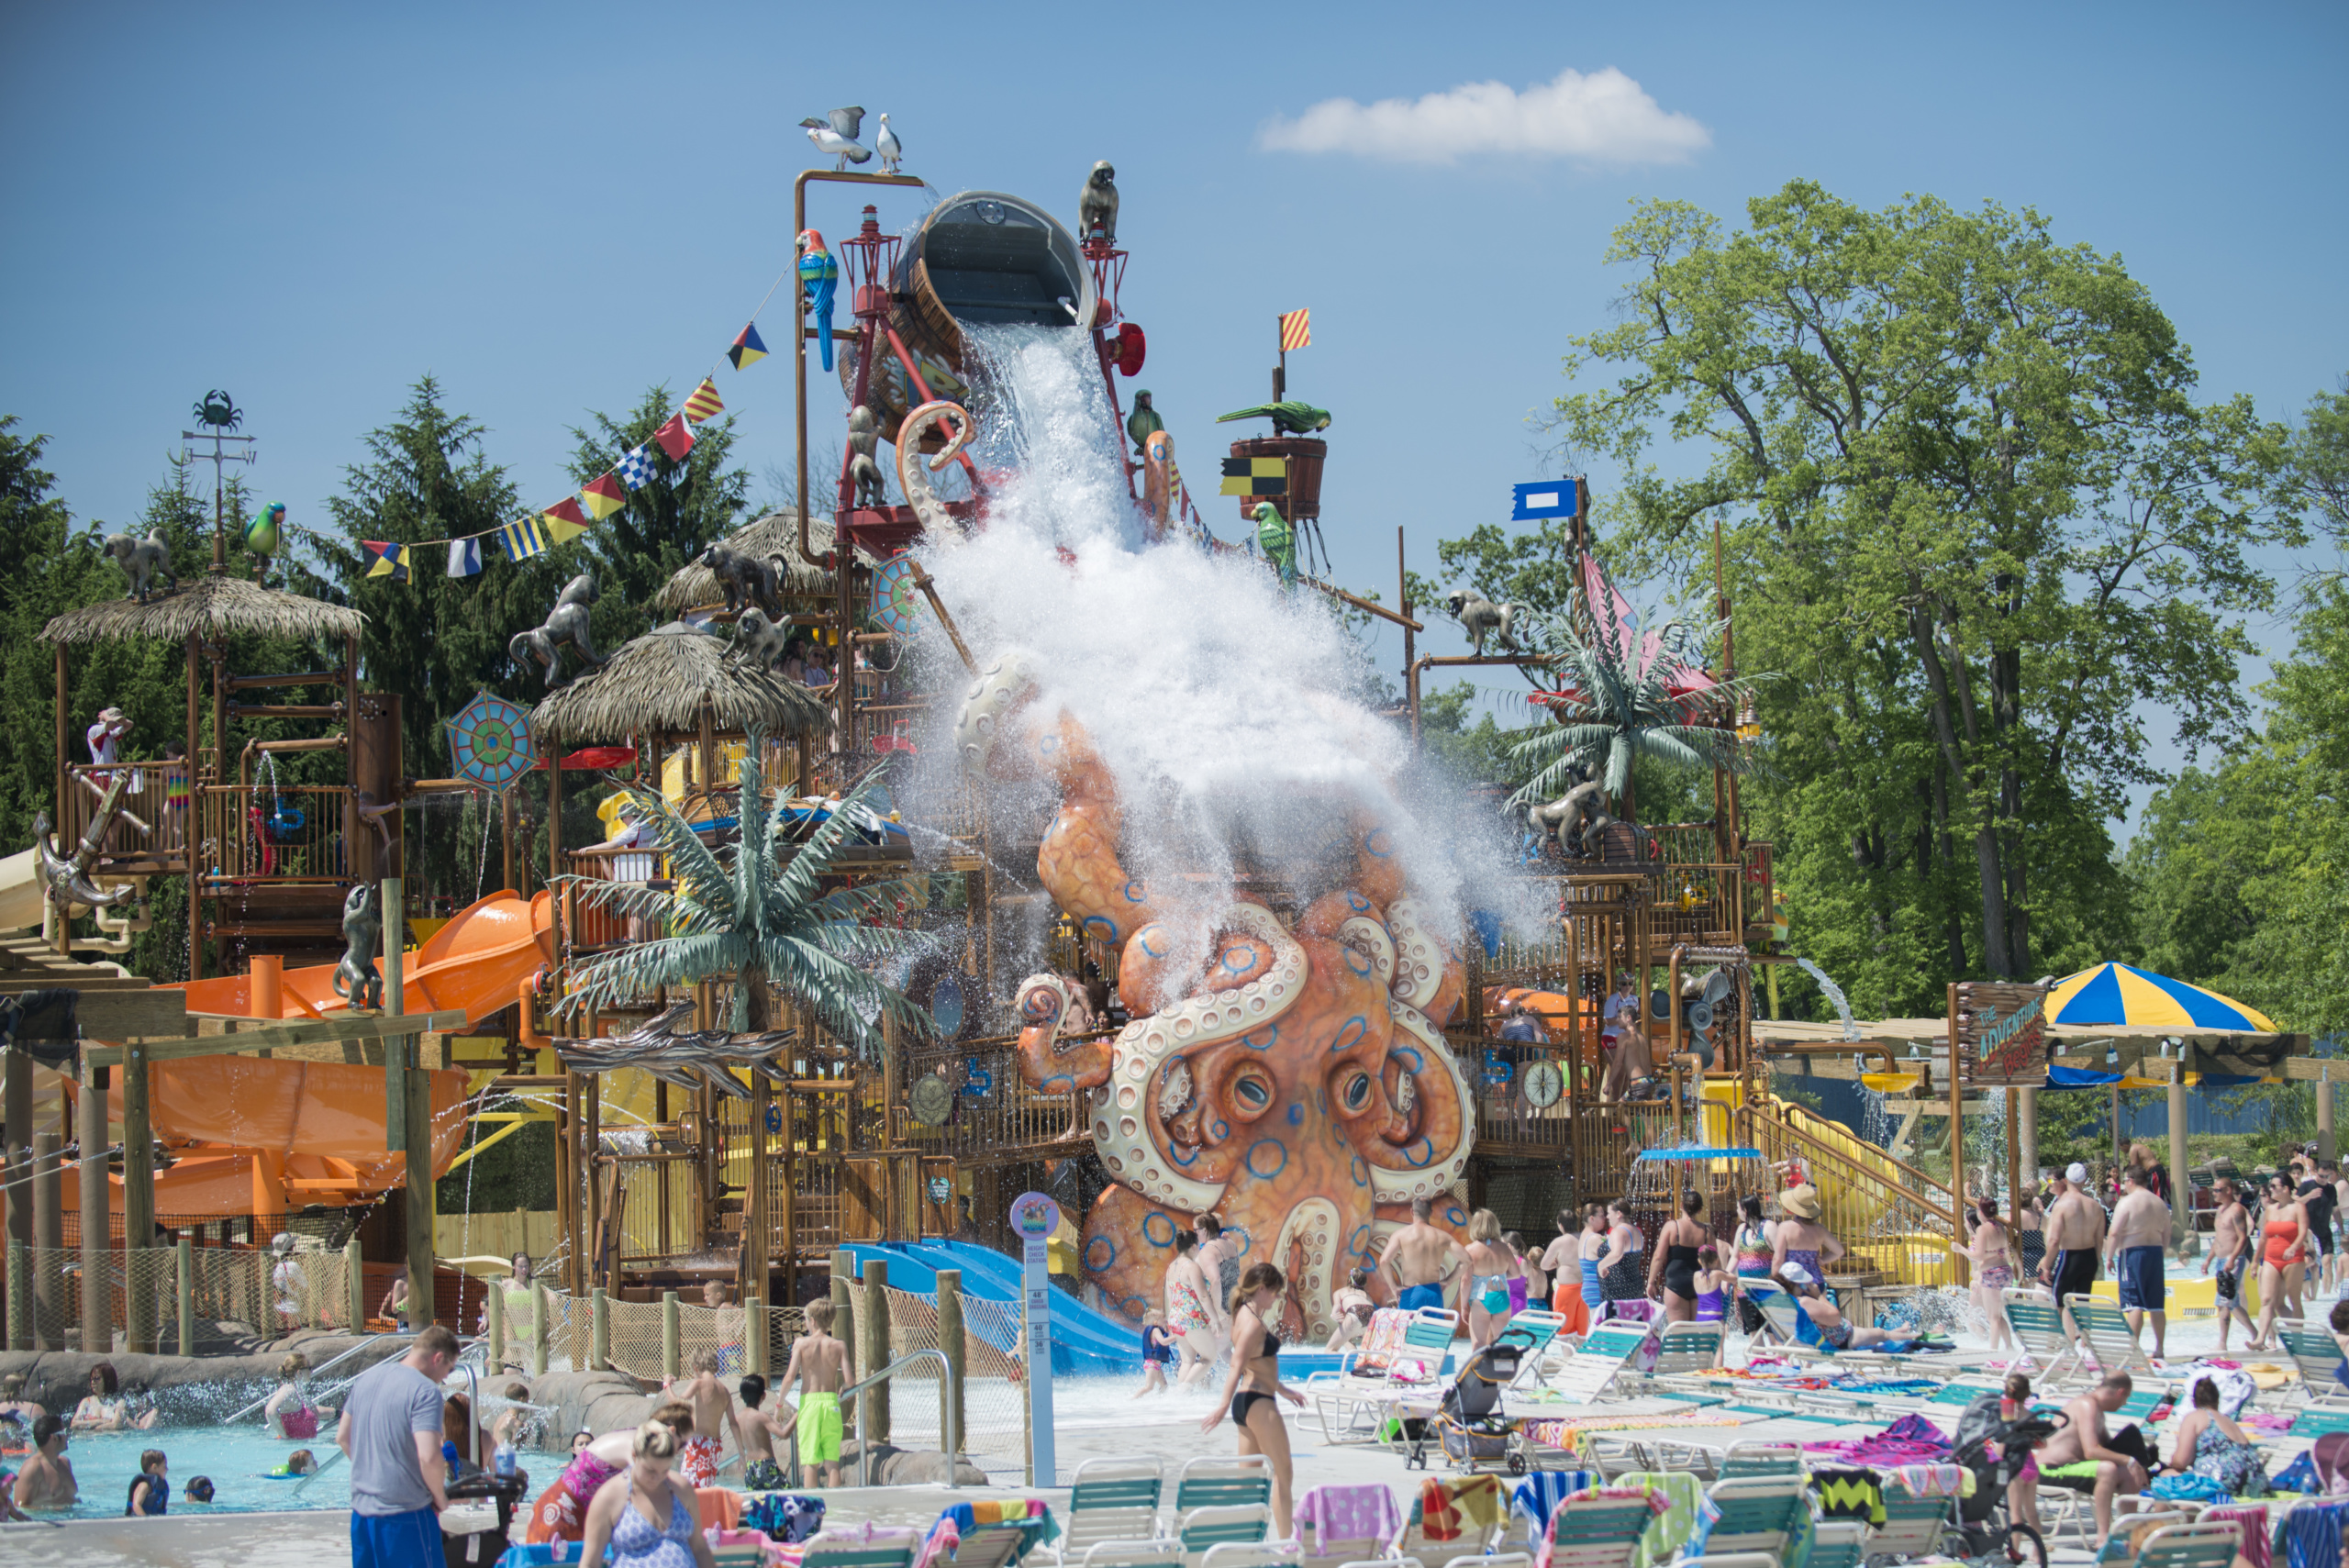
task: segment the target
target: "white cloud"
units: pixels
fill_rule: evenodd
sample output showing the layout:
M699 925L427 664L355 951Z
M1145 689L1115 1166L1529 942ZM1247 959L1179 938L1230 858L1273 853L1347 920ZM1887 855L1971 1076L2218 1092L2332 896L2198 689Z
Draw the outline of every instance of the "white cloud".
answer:
M1262 131L1259 143L1267 150L1315 153L1343 152L1396 161L1448 164L1467 154L1534 159L1568 158L1588 162L1627 163L1678 162L1710 145L1710 133L1701 123L1685 114L1664 112L1638 83L1612 66L1588 74L1566 69L1553 81L1519 92L1499 82L1474 83L1412 99L1386 99L1366 106L1349 98L1325 99L1294 120L1275 119Z

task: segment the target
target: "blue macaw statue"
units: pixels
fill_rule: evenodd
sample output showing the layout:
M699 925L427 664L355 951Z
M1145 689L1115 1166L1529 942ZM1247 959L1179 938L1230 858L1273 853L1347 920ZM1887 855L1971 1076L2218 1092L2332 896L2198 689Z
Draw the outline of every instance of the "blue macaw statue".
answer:
M826 249L821 233L811 228L802 231L796 239L800 252L797 268L805 311L812 317L819 343L821 367L829 373L834 366L832 327L839 273L838 265Z

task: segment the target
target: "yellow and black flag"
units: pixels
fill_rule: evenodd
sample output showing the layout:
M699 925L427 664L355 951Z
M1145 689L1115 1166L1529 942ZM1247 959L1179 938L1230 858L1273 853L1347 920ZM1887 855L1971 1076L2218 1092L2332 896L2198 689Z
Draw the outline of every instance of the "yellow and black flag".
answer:
M1286 459L1280 457L1239 457L1223 459L1219 495L1240 496L1273 496L1285 495L1287 491Z

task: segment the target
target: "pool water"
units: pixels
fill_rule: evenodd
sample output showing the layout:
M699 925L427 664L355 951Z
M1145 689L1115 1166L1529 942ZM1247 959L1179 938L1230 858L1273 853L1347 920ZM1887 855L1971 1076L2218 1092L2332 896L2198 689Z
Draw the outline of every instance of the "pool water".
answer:
M188 1426L71 1436L66 1454L78 1481L80 1501L72 1510L35 1517L95 1518L121 1516L143 1451L153 1448L165 1453L171 1497L167 1517L295 1508L348 1508L348 1468L329 1432L302 1443L276 1438L255 1427ZM324 1467L318 1474L303 1480L264 1478L297 1448L308 1447ZM216 1498L208 1505L189 1502L184 1496L187 1481L199 1474L211 1478Z

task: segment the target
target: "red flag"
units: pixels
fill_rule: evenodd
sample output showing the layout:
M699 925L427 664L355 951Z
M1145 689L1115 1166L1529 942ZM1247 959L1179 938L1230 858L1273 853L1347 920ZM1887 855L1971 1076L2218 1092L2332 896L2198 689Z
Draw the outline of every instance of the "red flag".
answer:
M673 417L655 431L655 439L673 462L684 462L696 439L688 428L684 415L680 413Z

